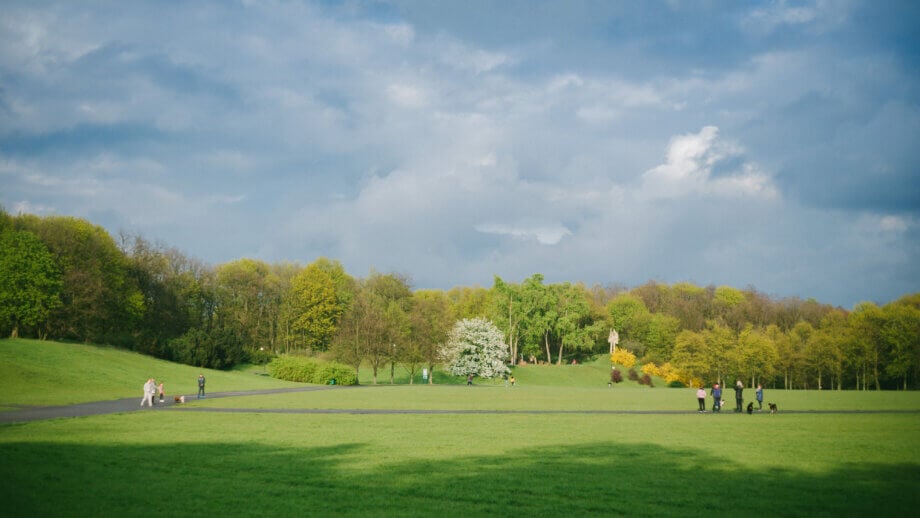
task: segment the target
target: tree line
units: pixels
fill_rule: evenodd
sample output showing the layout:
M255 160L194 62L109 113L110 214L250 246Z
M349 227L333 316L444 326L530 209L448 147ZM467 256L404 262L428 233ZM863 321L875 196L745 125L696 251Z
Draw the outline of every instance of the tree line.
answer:
M806 389L916 389L920 365L920 292L881 306L866 301L849 310L807 299L770 297L754 289L649 282L636 287L549 283L538 273L516 283L495 277L492 287L456 287L449 290L414 289L407 275L371 271L365 278L353 277L334 259L320 258L309 264L283 262L272 264L248 258L213 266L192 259L173 247L149 242L141 236L122 233L113 237L105 229L80 218L61 216L9 215L0 208L0 334L110 344L170 360L203 367L228 368L241 362L263 362L277 354L301 352L327 355L357 369L370 368L374 378L394 378L397 365L407 370L412 380L423 368L432 372L443 360L449 333L455 322L473 318L488 318L504 335L509 363L563 364L609 352L608 335L615 328L620 345L644 362L668 366L689 383L738 378L774 387Z

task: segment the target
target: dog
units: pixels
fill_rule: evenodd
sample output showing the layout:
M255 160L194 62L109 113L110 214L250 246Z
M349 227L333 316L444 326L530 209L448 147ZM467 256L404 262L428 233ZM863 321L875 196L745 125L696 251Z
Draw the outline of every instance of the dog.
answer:
M768 404L770 411L771 414L776 414L777 412L777 405L773 403L770 403Z
M748 404L747 408L747 412L749 415L753 413L753 406L754 408L753 402L752 402Z
M174 402L177 403L185 403L185 397L183 396L174 396Z

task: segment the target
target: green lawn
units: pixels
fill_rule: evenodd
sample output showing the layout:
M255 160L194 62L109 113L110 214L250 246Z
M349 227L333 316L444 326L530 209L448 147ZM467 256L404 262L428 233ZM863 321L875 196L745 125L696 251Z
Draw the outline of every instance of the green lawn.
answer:
M54 420L0 426L0 505L7 516L328 516L500 516L504 515L739 516L910 516L920 505L920 413L876 414L783 413L783 409L850 410L919 410L918 393L796 392L768 391L766 399L780 402L779 415L619 414L589 413L609 409L692 410L697 405L690 389L540 385L535 378L508 390L501 384L363 387L196 401L182 408ZM435 409L439 410L580 410L586 413L387 414L305 414L196 412L194 407ZM100 376L86 376L88 386L96 379L133 379L151 365L148 358L131 355L146 368L124 375L98 365ZM270 382L259 375L221 372L232 385ZM63 369L79 365L84 375L92 361L79 359L76 348ZM9 380L0 377L0 404L8 403ZM45 372L60 378L51 355ZM6 352L2 364L19 361ZM28 342L39 350L49 344Z
M167 394L196 394L198 373L205 373L208 391L231 391L294 386L300 385L250 373L227 372L196 368L155 359L144 355L108 347L21 339L2 339L0 346L0 407L10 405L53 405L117 399L127 397L141 397L144 382L151 377L163 382Z

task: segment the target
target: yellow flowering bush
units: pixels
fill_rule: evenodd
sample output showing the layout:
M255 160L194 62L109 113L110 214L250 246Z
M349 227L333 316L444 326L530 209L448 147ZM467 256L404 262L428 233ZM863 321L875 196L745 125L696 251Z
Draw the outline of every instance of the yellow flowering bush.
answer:
M610 359L612 363L622 365L627 368L632 368L636 363L636 356L632 353L624 349L618 349L612 355L611 353Z

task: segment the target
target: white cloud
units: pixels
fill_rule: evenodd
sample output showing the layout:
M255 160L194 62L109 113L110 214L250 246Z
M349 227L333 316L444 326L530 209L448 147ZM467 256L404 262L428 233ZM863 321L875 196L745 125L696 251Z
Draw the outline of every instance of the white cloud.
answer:
M510 236L516 239L526 240L533 239L543 245L557 245L564 237L572 235L571 231L563 225L558 223L546 225L518 226L505 224L489 223L475 225L476 230L483 233Z
M760 171L756 164L744 162L739 169L728 174L713 178L713 167L729 159L739 157L743 150L719 139L719 129L714 126L706 126L698 133L680 135L671 139L666 155L666 162L643 173L639 196L646 199L673 198L695 195L706 195L711 194L724 197L733 197L744 196L762 198L774 198L778 193L769 176Z

